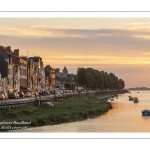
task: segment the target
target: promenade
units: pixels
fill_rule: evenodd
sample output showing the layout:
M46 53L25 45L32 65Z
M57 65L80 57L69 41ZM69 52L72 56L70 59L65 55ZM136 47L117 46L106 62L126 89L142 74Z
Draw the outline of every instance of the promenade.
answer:
M118 92L128 92L125 90L115 90L110 91L95 91L81 92L77 92L61 94L53 95L46 95L29 98L14 99L2 100L0 102L0 112L4 112L8 109L17 109L27 106L31 105L33 106L37 106L40 104L38 103L46 102L50 102L55 101L60 98L64 98L67 99L69 97L79 96L88 95L100 95L98 94L103 95L108 94L108 95L115 92L115 93ZM105 96L102 98L105 99Z

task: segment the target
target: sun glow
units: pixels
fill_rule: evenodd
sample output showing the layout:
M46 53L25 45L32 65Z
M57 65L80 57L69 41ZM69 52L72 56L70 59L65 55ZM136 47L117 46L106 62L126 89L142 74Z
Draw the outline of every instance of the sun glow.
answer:
M76 73L78 67L90 67L102 70L116 73L121 78L125 80L128 87L134 83L131 82L136 82L136 85L149 86L150 84L149 78L150 76L149 66L150 64L150 43L150 18L0 18L1 23L0 28L0 33L1 45L6 46L11 46L12 49L19 49L20 56L27 56L27 50L28 52L28 56L32 57L34 52L34 56L39 56L43 59L44 65L50 65L55 68L62 68L67 65L68 70ZM142 76L145 80L140 77Z
M75 56L69 55L71 56L50 56L52 57L43 56L43 58L45 61L46 62L51 62L51 64L57 64L59 60L60 65L61 63L66 64L77 64L75 65L82 64L89 64L93 65L100 64L128 64L126 65L131 64L150 64L150 58L134 57L123 57L107 56L83 56L85 57L81 56Z

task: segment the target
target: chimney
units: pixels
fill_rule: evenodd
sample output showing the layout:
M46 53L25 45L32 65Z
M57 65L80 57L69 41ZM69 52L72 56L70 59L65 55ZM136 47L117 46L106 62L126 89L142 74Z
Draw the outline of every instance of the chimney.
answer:
M7 45L6 50L8 53L11 53L11 48L12 47L8 46Z
M14 49L14 54L19 57L19 49Z

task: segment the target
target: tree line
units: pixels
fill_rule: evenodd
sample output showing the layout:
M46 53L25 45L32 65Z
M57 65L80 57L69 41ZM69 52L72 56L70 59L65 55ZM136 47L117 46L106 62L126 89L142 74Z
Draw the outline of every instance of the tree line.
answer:
M108 73L104 71L100 71L92 68L78 68L77 72L77 76L75 80L76 83L81 86L85 86L92 89L97 89L104 90L111 89L109 90L119 89L123 89L125 86L125 84L123 80L122 79L118 79L118 78L115 74L111 73Z

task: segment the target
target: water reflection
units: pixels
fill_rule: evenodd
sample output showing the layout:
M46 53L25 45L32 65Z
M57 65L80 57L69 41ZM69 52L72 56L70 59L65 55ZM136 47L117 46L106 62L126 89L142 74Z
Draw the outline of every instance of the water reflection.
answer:
M148 91L139 91L139 93L136 92L138 91L131 91L131 94L127 93L118 95L118 99L115 99L113 102L109 101L112 103L113 109L109 111L109 112L99 117L92 119L88 119L83 121L68 123L66 123L58 125L45 126L41 127L31 128L23 131L26 132L149 132L150 130L150 125L149 127L150 121L150 116L146 117L142 116L141 111L144 109L150 109L150 92ZM134 103L133 101L129 101L128 95L129 96L130 95L134 97L138 97L139 101L139 103Z

